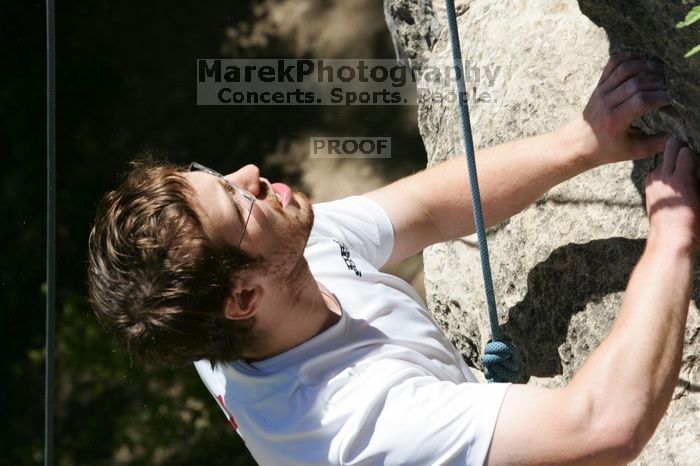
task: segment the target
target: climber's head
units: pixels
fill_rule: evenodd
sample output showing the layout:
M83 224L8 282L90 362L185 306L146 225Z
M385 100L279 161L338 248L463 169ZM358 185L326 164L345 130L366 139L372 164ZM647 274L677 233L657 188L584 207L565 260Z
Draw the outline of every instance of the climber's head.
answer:
M280 184L271 185L252 164L225 176L198 165L191 169L144 159L134 162L131 171L117 190L108 193L100 203L89 243L90 262L88 275L91 301L98 319L135 360L156 365L183 365L195 360L228 361L237 359L261 337L256 330L256 312L266 290L293 285L296 268L304 261L303 252L313 219L310 203L306 197Z

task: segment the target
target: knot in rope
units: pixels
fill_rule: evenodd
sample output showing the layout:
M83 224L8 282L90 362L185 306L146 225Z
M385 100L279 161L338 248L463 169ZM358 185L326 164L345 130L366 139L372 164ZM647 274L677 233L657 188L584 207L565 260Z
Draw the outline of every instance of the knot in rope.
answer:
M482 361L485 369L484 373L486 378L489 382L496 382L500 383L509 382L516 382L518 377L518 367L517 348L512 344L507 342L491 340L486 344Z

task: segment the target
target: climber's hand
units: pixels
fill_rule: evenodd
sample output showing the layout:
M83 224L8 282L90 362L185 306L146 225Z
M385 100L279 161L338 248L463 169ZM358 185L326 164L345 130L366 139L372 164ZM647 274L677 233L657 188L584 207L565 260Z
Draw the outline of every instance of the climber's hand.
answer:
M650 110L672 104L666 85L663 65L659 62L643 59L629 53L621 53L610 58L594 91L580 119L572 123L581 134L582 150L588 161L595 165L628 160L641 159L663 151L665 145L668 139L668 135L646 136L638 129L630 126L632 122Z
M649 174L646 180L646 195L647 211L650 223L650 239L654 237L665 243L680 247L684 250L692 252L700 252L700 210L699 185L696 173L697 167L696 155L679 139L671 138L667 144L662 163L656 170Z

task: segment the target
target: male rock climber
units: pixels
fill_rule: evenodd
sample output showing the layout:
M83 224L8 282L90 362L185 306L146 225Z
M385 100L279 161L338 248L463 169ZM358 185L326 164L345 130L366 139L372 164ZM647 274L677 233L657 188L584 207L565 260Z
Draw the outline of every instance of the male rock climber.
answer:
M612 57L581 117L551 133L479 151L477 158L486 224L493 225L521 211L553 186L598 165L650 156L665 149L663 162L646 180L646 200L650 226L645 251L632 275L617 319L607 337L565 387L555 390L520 384L480 384L426 310L419 296L404 281L379 271L434 244L474 232L464 159L448 161L365 195L311 206L309 199L281 184L272 184L251 164L225 176L197 164L188 169L147 162L137 163L122 185L101 202L90 239L89 295L101 324L121 343L132 358L145 363L178 366L193 362L203 381L256 460L263 465L429 465L625 464L637 455L649 439L668 406L679 371L695 254L700 248L700 211L694 154L679 139L641 136L629 124L647 111L670 104L661 65L627 54Z

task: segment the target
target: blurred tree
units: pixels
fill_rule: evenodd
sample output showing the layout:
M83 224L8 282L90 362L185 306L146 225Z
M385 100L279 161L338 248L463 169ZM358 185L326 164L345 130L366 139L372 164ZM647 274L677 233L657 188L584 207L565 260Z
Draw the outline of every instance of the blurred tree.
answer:
M5 423L0 441L0 463L13 465L29 463L41 459L43 422L43 380L44 302L41 285L44 281L45 221L45 106L43 48L43 2L33 0L24 2L0 2L0 42L3 48L0 58L0 157L4 165L0 175L0 295L2 299L0 326L2 330L2 353L0 364L3 381L0 397Z
M302 56L391 57L392 51L380 4L367 0L339 1L305 0L261 0L249 2L119 2L77 0L57 3L58 143L58 265L56 419L56 465L132 464L137 465L249 465L254 463L192 368L169 370L135 367L114 346L95 320L86 300L85 273L87 239L97 201L116 184L136 153L149 148L175 162L198 161L226 171L247 163L257 163L268 177L299 185L302 172L297 159L280 155L311 130L321 134L395 135L393 149L403 156L394 161L404 174L422 167L426 158L414 124L407 124L394 107L197 107L194 77L195 59L222 56L279 57ZM7 422L2 439L0 465L41 464L43 443L43 395L45 190L44 3L35 0L5 1L0 18L0 41L8 51L2 55L0 97L0 157L6 164L0 178L3 249L0 258L0 285L3 300L0 324L5 332L2 371L6 379L0 394ZM379 161L372 168L396 175L395 169ZM358 18L348 22L348 8ZM356 35L357 45L347 39Z

